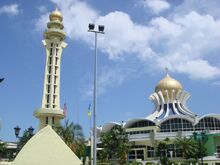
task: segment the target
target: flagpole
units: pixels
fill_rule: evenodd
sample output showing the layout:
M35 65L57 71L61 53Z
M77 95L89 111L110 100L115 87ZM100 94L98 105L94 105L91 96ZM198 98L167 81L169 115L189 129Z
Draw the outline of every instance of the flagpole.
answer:
M88 109L88 110L87 114L89 118L89 134L90 138L89 136L90 150L90 161L91 165L92 165L93 162L92 161L93 156L92 147L92 129L91 125L92 127L91 116L91 104L89 104Z
M90 130L89 128L90 134L90 163L92 163L92 134L91 121L91 114L89 117L90 122L89 120L90 124Z
M76 140L78 137L78 104L77 102L76 109L76 127L77 125L76 130L77 128L76 133Z

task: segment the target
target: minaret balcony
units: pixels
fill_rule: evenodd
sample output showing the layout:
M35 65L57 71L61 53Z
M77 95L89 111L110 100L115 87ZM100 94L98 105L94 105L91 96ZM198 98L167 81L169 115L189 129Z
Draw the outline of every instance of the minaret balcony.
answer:
M34 116L38 118L40 118L46 116L54 116L62 119L66 116L64 116L64 111L61 109L47 108L39 108L41 109L37 109L34 113Z
M64 28L63 24L59 21L57 20L52 21L48 22L47 27L50 28L59 27L59 29L63 29Z
M46 39L49 39L55 36L60 37L62 41L63 40L64 40L66 36L65 32L64 31L59 29L51 28L52 29L47 29L44 33Z

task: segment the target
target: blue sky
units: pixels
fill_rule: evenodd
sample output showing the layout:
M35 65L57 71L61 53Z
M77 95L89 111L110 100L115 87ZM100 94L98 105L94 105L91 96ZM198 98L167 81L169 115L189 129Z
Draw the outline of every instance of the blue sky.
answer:
M105 25L105 35L99 35L98 40L98 110L97 122L98 126L111 121L121 122L132 118L145 117L153 111L153 103L147 98L152 94L157 83L164 75L164 68L168 66L170 75L181 82L185 90L192 95L187 104L190 110L201 115L208 113L219 113L220 83L220 12L219 8L220 2L216 0L135 0L122 1L114 0L109 1L95 0L82 1L78 0L40 0L36 1L14 0L1 0L0 5L0 34L1 38L0 51L0 77L5 77L4 82L0 84L0 117L1 121L0 140L15 141L13 126L19 125L23 130L31 126L38 129L38 121L33 116L33 111L41 107L43 82L45 65L45 50L42 44L43 32L48 21L48 15L57 5L63 14L68 46L63 52L61 67L61 105L67 103L68 110L67 114L70 121L77 122L83 126L85 135L89 135L89 119L87 115L87 109L92 100L94 35L87 32L88 23L92 22Z

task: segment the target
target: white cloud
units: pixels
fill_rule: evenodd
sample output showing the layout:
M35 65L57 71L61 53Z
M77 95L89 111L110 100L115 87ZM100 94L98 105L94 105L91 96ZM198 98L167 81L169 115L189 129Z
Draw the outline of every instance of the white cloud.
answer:
M208 15L201 15L195 12L191 12L183 17L175 17L171 20L164 18L159 17L154 19L151 23L155 30L153 42L157 44L162 42L165 48L161 51L157 51L158 56L155 58L155 62L159 65L156 66L162 67L169 66L170 70L181 73L185 73L189 75L192 79L212 79L220 76L220 70L219 66L210 63L208 59L212 59L212 56L215 56L215 50L219 50L220 46L218 43L220 40L220 34L219 30L220 22L219 20L215 20L212 16ZM160 48L163 46L159 46Z
M165 0L141 0L141 2L144 6L145 7L148 9L149 7L155 14L159 14L159 13L166 10L170 8L170 4Z
M98 12L90 7L87 3L83 1L73 0L68 0L64 2L63 0L51 0L59 6L64 18L65 29L69 37L75 40L76 39L85 40L83 41L89 42L93 41L93 36L87 32L88 27L88 23L93 23L99 17Z
M64 23L67 36L74 40L80 40L88 44L93 48L94 36L87 32L88 23L92 22L105 25L105 35L99 35L98 40L99 44L98 45L100 50L108 54L109 58L115 60L116 62L131 56L139 60L139 64L144 64L151 69L161 69L168 66L170 71L186 74L193 79L215 79L220 77L220 66L213 60L216 56L220 49L220 30L219 32L220 23L219 19L208 14L201 14L195 11L191 11L185 14L171 13L169 18L161 17L155 17L147 24L143 25L135 23L128 14L120 11L113 11L105 15L100 15L100 13L91 7L84 1L72 0L63 1L61 0L52 0L60 9L64 17ZM103 75L99 81L101 87L103 87L103 91L111 86L124 82L129 76L132 77L132 74L123 75L119 68L109 68ZM36 23L36 27L44 30L46 23L48 20L48 13L42 15ZM130 67L135 67L138 65L133 65ZM116 75L121 75L121 77Z
M11 16L15 16L19 14L20 13L19 6L18 4L10 4L12 5L7 5L0 7L0 14L6 14Z
M153 52L154 51L150 49L147 51L144 49L148 47L148 41L151 37L151 33L152 29L148 27L136 24L131 20L128 14L121 12L117 11L109 13L104 16L99 15L97 11L88 6L85 2L74 0L65 1L65 2L57 0L56 2L60 8L62 12L64 19L65 31L67 32L67 36L74 40L82 40L92 46L94 42L94 36L87 32L88 22L94 22L97 24L105 24L105 35L100 35L98 39L99 39L99 47L102 51L107 53L111 59L115 59L119 58L127 53L127 52L134 53L138 52L138 55L147 57L147 52L150 52L149 56L152 56ZM40 19L36 22L36 26L38 30L40 29L44 30L48 21L48 13L41 16Z
M35 22L35 29L38 31L43 32L46 28L49 17L49 13L44 13L46 14L41 15L39 19Z
M104 16L102 16L97 19L97 23L100 24L104 24L106 27L106 33L104 37L100 39L101 41L99 42L101 42L100 46L103 51L108 53L110 58L113 59L118 58L125 55L127 53L137 53L142 56L143 54L143 50L148 47L148 40L152 37L151 35L152 29L148 27L136 24L131 20L128 14L122 12L116 11L108 14Z
M219 0L213 0L209 1L205 0L199 0L199 3L198 0L184 0L181 5L178 6L174 9L173 14L176 14L184 16L192 11L192 9L198 13L203 14L209 14L213 16L214 17L218 17L219 19L220 15L219 4Z
M46 6L41 6L37 7L37 8L40 13L44 13L48 11L47 10Z
M97 89L98 95L101 95L106 92L106 90L110 89L110 88L119 86L125 82L135 77L137 77L143 73L144 72L140 71L144 69L140 67L133 67L131 66L136 64L134 63L126 63L121 62L120 65L113 66L109 67L110 66L101 68L100 67L100 71L97 77L98 78L97 83ZM82 88L82 93L87 97L92 97L93 95L93 85L89 84L90 85L83 89Z
M212 79L220 76L220 70L218 67L210 65L207 61L199 59L185 59L174 55L169 57L163 58L164 57L159 57L157 62L159 67L163 68L166 66L168 66L169 70L173 71L174 72L183 73L189 75L190 78L193 79Z

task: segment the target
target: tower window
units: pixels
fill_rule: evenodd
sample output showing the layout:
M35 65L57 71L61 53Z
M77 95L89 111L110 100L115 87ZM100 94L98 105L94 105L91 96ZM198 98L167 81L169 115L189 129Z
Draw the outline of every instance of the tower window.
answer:
M59 49L57 47L56 49L56 57L58 54Z
M55 67L55 74L57 74L57 67Z
M47 93L50 93L50 85L47 85Z
M49 64L53 63L52 62L52 57L50 55L49 60Z
M54 76L54 84L56 84L57 78L57 76Z
M52 117L52 125L54 125L55 121L54 117Z
M57 66L58 62L58 57L56 57L55 59L55 63Z
M57 96L53 95L53 102L55 105L55 101L56 97Z
M50 80L51 76L49 74L48 79L48 83L50 83Z
M51 47L53 47L53 43L51 43Z
M49 95L47 95L47 100L46 98L48 104L49 102Z
M48 117L46 117L46 122L44 123L48 124Z
M53 48L50 48L50 54L52 57L52 54Z
M49 75L51 72L51 66L49 66L48 69Z
M56 92L56 85L54 85L54 95Z

